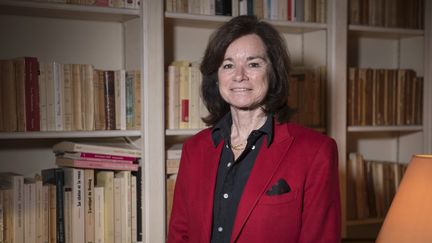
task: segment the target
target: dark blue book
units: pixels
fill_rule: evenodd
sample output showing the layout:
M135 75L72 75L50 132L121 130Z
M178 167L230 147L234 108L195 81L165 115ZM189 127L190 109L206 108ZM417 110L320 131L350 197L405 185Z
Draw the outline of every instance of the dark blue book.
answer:
M52 168L48 169L42 170L42 180L44 185L51 184L56 186L56 229L57 229L56 233L57 243L65 243L65 229L64 206L64 194L63 190L64 184L64 171L60 168Z

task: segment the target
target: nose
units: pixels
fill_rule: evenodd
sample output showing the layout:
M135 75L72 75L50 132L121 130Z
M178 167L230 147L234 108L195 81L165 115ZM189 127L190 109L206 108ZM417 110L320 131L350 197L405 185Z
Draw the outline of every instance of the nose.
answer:
M234 81L239 82L241 82L247 80L247 74L245 68L243 66L239 66L235 68Z

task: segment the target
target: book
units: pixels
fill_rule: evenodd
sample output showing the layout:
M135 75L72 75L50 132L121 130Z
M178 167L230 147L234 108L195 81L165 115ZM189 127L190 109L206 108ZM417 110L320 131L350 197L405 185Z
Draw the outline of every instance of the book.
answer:
M104 130L106 129L105 125L106 125L105 121L106 117L105 111L104 82L104 77L103 72L105 71L98 70L94 70L94 126L95 130Z
M84 172L84 206L85 236L85 243L95 243L95 208L94 210L95 205L94 184L94 169L85 169Z
M24 211L23 209L24 217L24 242L36 242L36 195L35 186L36 188L35 182L33 178L24 178L24 185L23 189L24 201Z
M73 100L74 98L72 90L72 64L63 64L63 71L64 77L62 91L62 95L63 123L63 127L65 131L70 131L74 129L72 129L73 123Z
M8 206L6 210L8 213L9 217L7 220L6 228L7 232L10 236L10 242L17 243L24 242L24 223L25 225L24 218L24 176L16 173L10 172L0 172L0 188L5 190L9 190L8 194L9 202Z
M14 79L15 74L14 65L12 60L1 60L0 63L1 70L0 75L0 81L1 89L2 93L0 98L2 101L2 121L3 131L8 132L12 132L17 131L17 107L16 86L15 77Z
M84 172L82 169L74 168L62 168L64 172L64 188L70 188L72 193L71 206L71 219L69 222L71 225L71 232L72 242L77 243L85 243L85 227L84 204Z
M184 144L180 143L176 143L168 147L166 157L168 160L173 159L179 159L181 158L182 146Z
M123 147L118 147L125 145L109 146L103 145L89 144L77 143L69 141L63 141L54 145L53 148L54 153L71 152L79 152L94 153L110 155L119 156L134 157L138 158L142 155L140 150L128 147L129 148Z
M66 167L82 168L95 169L114 170L118 170L137 171L139 166L138 164L126 163L108 162L100 160L99 161L87 160L81 160L65 158L60 157L56 157L56 165Z
M103 75L104 75L104 99L105 121L105 129L108 130L115 130L116 128L116 115L115 106L116 108L115 101L115 80L114 71L104 71Z
M65 231L64 208L64 171L60 168L49 168L41 171L42 177L43 185L53 185L50 188L50 234L51 238L54 238L56 242L60 243L65 242Z
M94 189L94 197L95 205L94 209L95 215L95 223L94 221L95 229L95 243L104 243L104 189L103 187L95 186Z
M103 204L104 210L104 239L105 243L114 243L114 171L98 171L96 174L96 187L102 187L104 191L104 206Z
M72 92L74 99L73 97L72 115L73 119L72 128L74 130L83 130L83 116L82 103L84 102L83 98L82 79L80 64L72 64Z
M66 158L74 159L91 160L102 160L108 162L131 163L132 163L137 160L137 157L123 156L119 156L107 154L90 153L84 152L70 152L66 151L56 154L56 156L60 156Z
M94 98L95 94L94 89L94 67L89 64L82 64L80 68L81 68L81 74L82 78L81 83L83 102L82 102L83 124L83 129L88 131L89 130L94 130L94 111L95 107Z

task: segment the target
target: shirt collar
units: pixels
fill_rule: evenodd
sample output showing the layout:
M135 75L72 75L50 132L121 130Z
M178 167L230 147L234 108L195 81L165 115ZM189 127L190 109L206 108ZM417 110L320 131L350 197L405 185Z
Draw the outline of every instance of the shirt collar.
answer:
M212 132L212 138L215 148L222 140L229 141L230 137L231 128L232 122L232 117L230 112L229 112L213 127ZM267 136L267 147L269 147L272 142L273 139L274 123L273 115L268 115L266 120L262 127L257 130L253 130L262 133Z

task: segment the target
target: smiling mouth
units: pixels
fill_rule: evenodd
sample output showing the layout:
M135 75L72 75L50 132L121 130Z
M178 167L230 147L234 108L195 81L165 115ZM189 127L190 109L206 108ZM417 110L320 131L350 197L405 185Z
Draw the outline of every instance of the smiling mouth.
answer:
M242 92L249 91L252 89L246 88L232 88L231 91L236 92Z

